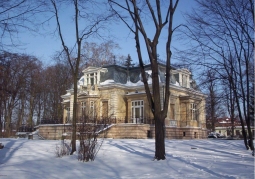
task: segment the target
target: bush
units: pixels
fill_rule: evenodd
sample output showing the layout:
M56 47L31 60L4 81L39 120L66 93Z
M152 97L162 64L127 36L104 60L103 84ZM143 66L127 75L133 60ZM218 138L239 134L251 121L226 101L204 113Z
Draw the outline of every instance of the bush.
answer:
M69 147L64 141L65 140L61 140L61 144L60 145L56 145L56 150L55 151L56 157L61 158L62 156L69 155L70 152Z
M90 123L87 123L86 119L84 119L80 121L80 124L77 131L79 134L80 145L78 151L78 160L83 162L94 161L97 153L99 151L105 137L105 130L109 124L106 123L108 122L104 119L100 120L91 120L94 122ZM99 134L101 133L102 140L98 140Z
M79 139L80 137L80 144L78 152L78 160L85 162L88 162L89 160L94 161L98 147L98 143L97 139L98 135L97 134L97 130L98 126L95 124L89 124L83 123L79 130L80 134Z

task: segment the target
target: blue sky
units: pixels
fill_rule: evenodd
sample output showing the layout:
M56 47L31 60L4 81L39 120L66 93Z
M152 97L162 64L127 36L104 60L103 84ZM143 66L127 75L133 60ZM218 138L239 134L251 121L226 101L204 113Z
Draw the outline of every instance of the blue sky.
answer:
M37 57L45 63L43 64L48 64L52 62L52 57L55 52L62 49L61 43L57 36L49 35L44 35L32 34L28 32L19 34L20 40L25 45L15 51L32 55ZM132 33L130 33L125 25L121 22L118 24L111 24L111 32L115 37L114 41L120 45L121 49L114 52L118 55L123 55L127 56L129 53L134 62L138 61L137 60L137 56L136 52L135 43ZM175 26L179 24L184 23L183 14L184 13L191 10L194 5L195 4L193 0L180 0L174 19L174 24ZM69 24L65 19L63 29L65 33L64 35L68 45L73 46L75 38L71 33L72 29L72 25ZM165 46L159 46L158 52L161 58L164 58L164 52ZM173 39L172 44L173 47L181 48L180 44L177 39ZM54 31L55 27L55 23L54 21L48 26L46 30ZM66 17L60 17L63 19L70 18L66 12L65 14ZM143 49L143 53L145 56L145 60L147 60L146 53ZM91 40L89 41L99 41L97 40ZM43 29L40 30L43 32ZM162 42L166 42L162 40Z

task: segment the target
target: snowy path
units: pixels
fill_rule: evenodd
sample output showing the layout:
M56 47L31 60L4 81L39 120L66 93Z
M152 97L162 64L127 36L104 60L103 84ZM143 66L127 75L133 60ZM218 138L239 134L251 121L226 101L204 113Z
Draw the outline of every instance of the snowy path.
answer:
M23 179L52 178L76 178L125 179L135 179L139 178L144 179L150 178L154 179L169 178L187 178L191 179L208 178L241 178L254 179L254 158L249 151L245 150L242 140L166 140L166 147L167 159L163 161L152 161L154 150L154 139L149 139L143 140L125 139L109 139L105 140L94 162L83 163L78 161L76 155L57 158L55 154L56 145L60 144L60 141L16 139L0 139L0 143L4 144L5 148L0 151L0 179L15 178Z

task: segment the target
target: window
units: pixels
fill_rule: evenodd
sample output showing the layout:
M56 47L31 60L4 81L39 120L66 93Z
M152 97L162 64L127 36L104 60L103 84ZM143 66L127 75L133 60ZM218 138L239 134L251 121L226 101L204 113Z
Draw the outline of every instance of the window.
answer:
M94 85L97 84L98 79L97 81L97 73L90 73L92 74L87 74L87 85L90 84L91 84L92 87Z
M132 105L131 116L133 121L131 122L136 123L143 123L144 113L144 101L142 100L138 100L136 101L132 101Z
M68 107L66 108L67 114L67 116L66 123L70 122L70 107Z
M94 74L90 74L90 83L93 87L95 81L94 76Z
M94 101L90 101L90 117L93 117L94 118L95 111L94 110Z
M191 103L190 106L190 112L191 120L198 120L198 113L197 104L193 103Z
M83 118L86 114L86 102L81 102L81 114Z
M108 118L108 101L102 101L102 117L104 118Z
M182 75L182 85L183 87L187 87L187 76L186 75Z

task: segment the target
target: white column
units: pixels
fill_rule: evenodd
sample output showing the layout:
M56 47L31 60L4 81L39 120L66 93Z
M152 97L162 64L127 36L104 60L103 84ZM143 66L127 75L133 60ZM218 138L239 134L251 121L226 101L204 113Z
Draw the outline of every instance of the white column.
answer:
M187 78L187 88L190 88L190 79L189 81L190 76L188 74L186 78Z
M85 74L84 77L84 85L87 86L87 74Z

